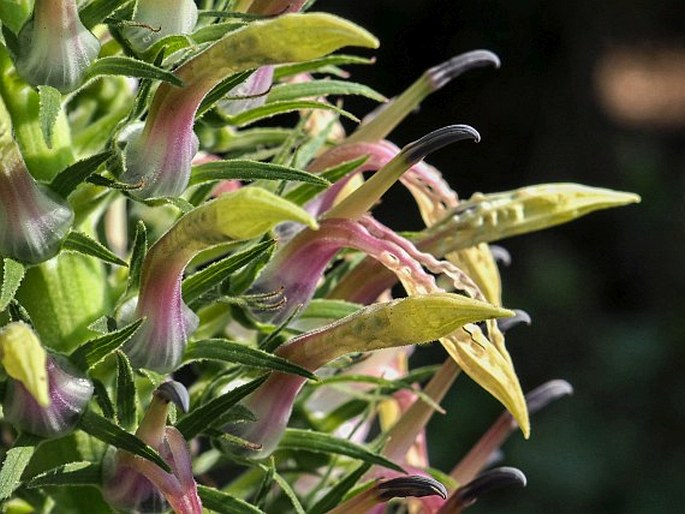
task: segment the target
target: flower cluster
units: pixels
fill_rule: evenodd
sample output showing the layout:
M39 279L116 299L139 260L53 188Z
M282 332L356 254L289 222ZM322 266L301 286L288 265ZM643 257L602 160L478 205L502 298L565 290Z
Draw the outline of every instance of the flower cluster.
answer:
M531 415L572 388L559 379L524 395L505 341L505 333L531 316L503 306L498 261L509 256L491 242L573 220L593 211L640 201L637 195L575 184L544 184L461 199L437 169L423 161L430 154L459 141L480 141L477 130L465 124L446 125L401 148L389 140L393 130L429 96L472 68L500 67L498 57L485 49L465 53L431 68L392 100L348 78L344 66L373 62L368 58L334 52L346 47L376 48L378 40L360 26L327 13L305 12L314 2L273 0L112 2L63 0L35 0L1 12L0 81L0 337L6 453L0 469L0 499L18 511L44 512L56 505L71 512L242 512L381 513L398 503L417 513L460 513L493 487L526 484L524 473L511 467L490 468L504 441L518 429L529 438ZM427 423L462 370L505 408L504 413L449 473L433 474L427 456ZM396 181L409 190L426 228L407 236L393 230L374 217L373 207ZM384 104L347 132L341 118L358 119L333 98L359 93ZM436 341L444 348L444 364L436 368L411 370L409 355Z

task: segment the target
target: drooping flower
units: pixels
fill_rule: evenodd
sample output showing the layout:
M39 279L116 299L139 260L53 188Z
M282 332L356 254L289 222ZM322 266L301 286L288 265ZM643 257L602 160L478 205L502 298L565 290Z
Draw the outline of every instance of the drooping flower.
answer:
M446 293L417 294L407 298L368 306L353 314L334 323L299 336L277 351L278 355L309 370L314 371L337 358L349 353L374 351L379 349L425 343L446 336L465 324L494 317L507 316L510 312L464 296ZM246 440L260 445L259 451L250 451L251 456L261 458L270 455L278 444L289 419L296 396L306 381L305 377L274 372L260 388L245 399L243 403L256 416L256 421L228 425L225 430Z
M312 14L290 14L269 20L253 22L241 29L229 33L206 50L183 64L174 72L185 84L180 88L164 83L158 88L152 101L144 128L132 138L125 150L126 169L121 178L131 184L143 184L132 193L141 198L160 196L178 196L184 191L189 181L191 161L198 148L198 141L193 131L195 113L206 94L223 79L232 74L267 65L311 59L325 55L344 46L377 47L377 39L356 25L331 15L316 13Z
M198 10L194 0L137 0L136 7L132 20L141 26L126 27L122 32L136 51L141 52L147 49L157 41L169 35L182 34L190 34L197 23Z
M33 85L49 85L64 93L72 91L81 85L87 69L99 53L100 45L98 40L79 20L77 0L36 0L33 17L21 30L18 36L18 51L16 66L18 73L28 82Z
M74 429L93 394L94 389L91 381L64 357L46 353L30 327L22 322L15 322L3 328L0 334L0 351L3 365L9 376L3 405L5 418L20 430L46 438L60 437Z
M177 382L169 381L160 385L153 394L153 398L136 432L136 436L159 452L162 458L171 468L170 474L150 461L121 450L105 458L103 478L103 496L109 504L118 509L128 511L156 513L165 512L169 506L178 514L201 514L202 507L193 475L189 449L186 441L177 429L166 425L169 403L173 402L185 412L189 405L188 394L184 386Z
M0 255L31 264L41 262L55 255L59 249L61 241L68 231L73 221L74 215L68 203L53 192L35 181L27 169L18 146L12 136L10 117L5 108L4 103L0 100Z
M287 220L294 220L316 228L316 223L305 211L291 203L265 190L252 187L245 187L204 204L185 215L151 247L145 259L142 270L140 291L135 309L135 318L146 317L145 321L139 330L124 348L134 366L162 372L173 370L180 362L189 337L197 327L198 319L182 300L181 283L184 269L191 258L201 250L226 241L250 239L265 233L277 223Z

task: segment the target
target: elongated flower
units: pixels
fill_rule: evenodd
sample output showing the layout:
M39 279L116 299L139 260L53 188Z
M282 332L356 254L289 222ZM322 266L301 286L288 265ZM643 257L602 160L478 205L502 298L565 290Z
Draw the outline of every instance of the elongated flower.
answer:
M189 180L191 160L197 151L198 142L193 130L194 117L200 103L207 93L224 78L232 74L266 65L306 60L323 56L344 46L376 47L378 43L372 35L355 25L331 15L317 13L313 14L290 14L269 20L253 22L241 29L231 32L200 54L185 63L174 72L185 84L181 89L164 82L158 89L152 101L144 129L128 144L125 155L126 170L121 179L129 183L143 185L133 193L142 198L157 196L179 196L185 189Z
M180 432L173 427L166 425L169 403L173 402L182 410L187 411L189 402L187 391L181 383L170 381L162 384L154 391L152 401L136 432L136 436L159 452L161 456L171 469L170 474L150 461L121 450L107 457L104 465L103 488L103 496L112 507L130 512L162 513L168 509L167 504L178 514L201 514L202 508L192 470L190 452L187 444Z
M523 472L515 468L507 467L501 467L486 471L473 480L457 489L455 493L450 496L438 512L438 514L459 514L472 505L482 496L493 490L505 487L514 486L525 487L527 484L527 480Z
M300 11L306 0L252 0L247 12L251 13L271 16Z
M135 51L141 52L152 46L155 42L169 35L182 34L190 34L197 23L198 13L197 6L193 0L137 0L136 7L132 20L142 26L135 27L127 27L122 31Z
M286 220L294 220L316 228L316 222L302 209L262 189L247 187L224 195L195 209L184 216L163 236L150 249L143 264L140 291L136 307L136 318L145 317L144 324L124 348L133 366L164 372L172 370L179 364L188 338L197 327L198 318L184 303L181 294L181 282L184 269L192 257L205 248L224 242L254 238L266 232L276 224Z
M36 183L27 169L18 146L13 139L9 116L2 101L0 101L0 255L31 264L44 261L56 254L64 237L73 223L74 214L67 202L45 187Z
M93 384L64 357L47 353L42 348L38 339L29 326L19 321L4 327L0 333L0 350L3 365L9 376L3 405L5 419L20 430L46 438L60 437L74 429L93 394Z
M467 323L494 317L507 316L511 312L459 295L444 293L437 293L428 295L415 295L404 299L371 305L335 323L293 339L288 345L279 349L277 354L313 372L331 361L348 353L373 351L385 348L424 343L448 335ZM226 427L227 431L262 447L251 456L262 457L268 456L276 447L289 420L295 398L306 381L304 377L274 372L259 389L244 400L244 405L251 410L257 419L253 422L239 423Z
M100 49L99 41L81 22L78 15L78 8L76 0L35 0L34 16L21 30L18 37L18 51L16 66L18 73L28 82L33 85L49 85L64 93L72 91L81 85L87 69L97 56Z

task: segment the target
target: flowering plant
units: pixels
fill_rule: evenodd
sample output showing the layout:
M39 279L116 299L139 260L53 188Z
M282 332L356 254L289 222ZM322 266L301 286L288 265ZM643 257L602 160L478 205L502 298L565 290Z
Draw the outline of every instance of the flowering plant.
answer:
M425 157L457 141L481 139L474 127L458 124L440 128L401 149L386 138L422 101L471 68L500 66L498 57L485 49L469 52L432 67L392 100L349 78L345 67L373 63L368 57L335 52L347 47L374 49L379 43L367 30L336 16L312 11L314 0L136 0L23 0L0 3L0 363L2 367L4 456L0 468L0 498L7 512L281 512L338 513L381 512L406 507L410 512L458 514L491 488L526 483L522 471L509 467L489 469L502 442L517 429L530 436L530 415L572 388L556 379L525 395L504 341L507 330L531 320L525 312L503 307L498 263L509 256L492 242L576 219L593 211L640 201L637 195L570 183L537 185L461 199ZM429 467L425 426L462 370L504 406L504 413L449 473ZM374 206L397 180L412 193L426 229L408 235L395 232L372 216ZM411 369L408 358L417 347L436 341L446 350L442 366ZM361 122L339 99L361 94L382 104Z

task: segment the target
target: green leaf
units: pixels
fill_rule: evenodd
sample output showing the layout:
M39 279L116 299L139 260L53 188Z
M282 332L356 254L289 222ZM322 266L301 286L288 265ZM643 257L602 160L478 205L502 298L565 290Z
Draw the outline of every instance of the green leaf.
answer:
M102 412L103 416L110 419L114 419L115 413L114 406L103 382L97 379L92 379L94 387L94 394L96 401Z
M262 510L242 500L220 490L198 484L197 489L204 508L214 511L220 514L266 514Z
M129 275L127 283L127 292L137 289L139 287L141 270L147 250L147 230L143 221L139 220L136 226L136 230L132 247L132 251L130 260Z
M120 75L164 81L179 87L183 87L183 82L177 76L170 72L152 64L129 57L115 56L98 58L88 69L86 75L86 80L105 75Z
M7 451L5 458L0 469L0 501L4 500L10 497L14 491L20 484L21 476L34 453L38 444L43 440L31 435L26 434L18 436L12 448Z
M108 263L128 267L127 263L102 244L83 233L71 230L62 244L62 249L76 252L88 256L94 257Z
M335 486L328 491L320 500L309 509L308 514L323 514L331 510L341 502L345 496L367 472L371 468L371 463L363 463L344 478L338 481Z
M292 428L287 428L279 445L279 450L303 450L318 453L342 455L363 461L374 465L378 465L404 473L404 470L399 466L378 454L373 452L358 444L325 433Z
M137 423L137 396L133 370L127 357L123 352L117 351L116 355L117 365L116 388L116 404L117 418L122 427L130 431Z
M22 264L9 258L3 258L2 277L2 281L0 285L0 312L5 310L14 297L24 277L25 269Z
M91 29L96 25L104 20L116 10L123 5L131 1L132 0L93 0L79 11L79 17L81 21L87 29Z
M110 354L118 349L123 344L131 338L143 322L143 318L136 321L118 330L88 341L77 348L71 355L72 362L84 371L91 369L103 360Z
M184 354L184 363L199 360L211 360L241 364L256 368L293 374L316 380L316 376L312 372L273 354L242 344L223 339L208 339L189 343Z
M190 303L215 287L219 285L233 273L261 256L273 248L275 244L275 240L267 240L256 245L246 250L227 257L215 263L188 277L183 281L182 288L183 299L186 303Z
M344 162L336 166L323 171L320 175L324 178L333 183L342 178L363 164L368 159L367 155L356 159ZM303 184L286 193L285 198L299 205L302 205L311 199L324 189L323 187L307 184Z
M74 191L78 185L85 181L89 177L96 172L99 166L108 160L113 155L113 151L105 151L79 161L69 166L55 176L51 182L50 187L57 193L64 198L68 197L70 193Z
M295 101L272 102L246 111L233 116L224 116L226 122L232 125L241 127L278 115L306 109L321 109L335 112L355 122L359 122L358 118L347 111L325 102L299 100Z
M231 407L236 404L245 397L254 391L266 381L268 374L265 374L214 399L196 408L177 422L176 427L184 436L188 441L207 428L211 428L220 416Z
M168 473L171 472L170 468L155 450L134 435L129 433L109 420L87 409L81 418L79 426L82 430L94 437L106 443L144 458L156 464Z
M292 167L263 162L239 159L210 162L193 167L189 185L196 184L211 180L239 179L252 181L261 179L268 180L282 180L302 182L324 186L331 184L320 176Z
M34 488L50 486L82 486L87 485L99 487L102 482L102 474L101 465L86 461L81 461L64 464L44 472L30 479L26 484L26 488Z
M348 64L359 64L368 65L374 63L374 59L371 59L357 56L340 54L326 56L322 58L299 63L281 65L276 67L274 71L274 80L279 80L286 77L302 73L315 72L330 66L338 66Z
M375 91L371 88L362 84L352 82L337 80L313 80L311 81L288 84L284 84L273 87L267 98L267 102L287 101L332 95L357 95L381 102L387 101L386 97Z
M297 514L305 514L305 511L297 496L297 495L290 485L279 473L275 472L273 476L274 481L277 483L284 493L288 498L294 509Z
M48 148L52 148L52 137L54 125L61 108L61 93L55 88L45 85L38 85L39 99L39 116L41 129L45 143Z
M365 412L369 405L368 401L360 399L352 399L340 405L331 411L327 413L325 417L321 419L317 419L314 425L317 430L324 432L332 432L349 420Z

